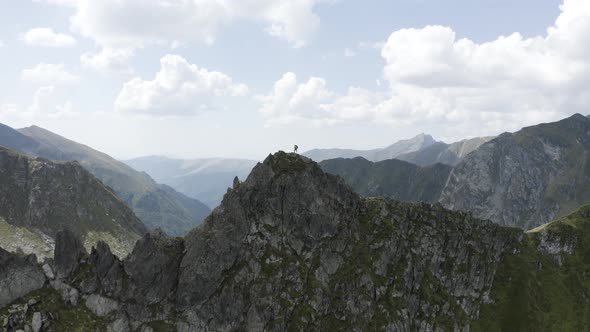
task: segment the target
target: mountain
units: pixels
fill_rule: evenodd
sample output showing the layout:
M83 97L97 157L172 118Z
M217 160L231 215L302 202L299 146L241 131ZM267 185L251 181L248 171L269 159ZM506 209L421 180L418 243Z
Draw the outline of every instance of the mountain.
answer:
M374 163L358 157L353 159L333 159L323 161L319 164L323 171L342 177L358 194L368 197L386 197L402 201L425 202L433 203L437 202L452 168L441 163L426 167L422 167L400 160L392 159Z
M48 262L43 270L63 273L46 273L49 283L0 310L0 318L16 329L35 322L35 318L23 314L26 303L49 326L90 326L94 329L181 331L288 330L414 331L584 330L590 318L587 254L590 250L590 208L586 207L563 219L527 233L520 230L477 219L466 213L447 210L439 205L402 203L378 198L360 198L338 177L324 173L317 164L301 156L279 152L257 165L244 183L237 183L203 224L182 238L170 238L162 233L147 234L139 241L131 254L123 261L112 255L108 245L100 242L88 255L73 234L61 231L56 247L54 263ZM13 267L2 265L0 271L0 284L10 284L14 274L1 272ZM13 257L8 260L21 261L25 258ZM13 296L0 301L6 304Z
M495 137L476 137L478 138L468 139L457 142L451 144L447 144L442 142L437 142L431 145L417 151L403 154L396 157L398 159L406 161L421 166L429 166L438 163L442 163L447 165L454 166L460 162L463 158L483 144L494 138Z
M418 151L436 143L436 141L429 135L421 134L413 138L399 141L385 148L370 150L331 149L316 149L305 152L303 155L317 162L320 162L324 160L340 158L349 158L362 157L370 161L376 162L395 158L403 154Z
M218 206L227 190L233 184L233 179L237 176L243 180L248 175L257 162L252 160L240 159L216 158L185 160L154 156L147 156L124 161L126 164L139 171L145 172L157 181L168 185L180 192L190 197L197 199L212 208Z
M18 131L6 126L0 126L0 145L31 156L37 156L58 161L77 161L106 185L110 187L132 208L135 213L149 229L161 228L171 235L178 235L183 234L202 221L211 210L202 203L177 192L168 186L158 184L145 173L139 172L103 153L55 134L42 128L34 126L18 130Z
M441 195L441 203L448 208L473 212L478 218L489 219L500 224L530 229L570 213L581 205L590 203L590 119L578 113L564 120L524 128L516 133L506 133L486 143L465 157L453 170Z
M33 158L22 155L8 149L0 147L0 227L2 231L0 235L0 245L6 249L18 250L43 256L48 256L47 252L52 253L52 240L60 229L68 229L76 233L89 249L97 240L104 240L120 255L125 255L133 249L134 244L146 231L145 227L133 213L115 194L112 190L104 185L76 162L57 163L41 158Z

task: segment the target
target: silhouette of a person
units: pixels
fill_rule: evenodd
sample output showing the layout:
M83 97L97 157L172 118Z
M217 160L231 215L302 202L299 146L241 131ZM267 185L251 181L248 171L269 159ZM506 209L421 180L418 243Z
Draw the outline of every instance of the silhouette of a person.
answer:
M298 151L298 145L294 145L294 152L297 153Z

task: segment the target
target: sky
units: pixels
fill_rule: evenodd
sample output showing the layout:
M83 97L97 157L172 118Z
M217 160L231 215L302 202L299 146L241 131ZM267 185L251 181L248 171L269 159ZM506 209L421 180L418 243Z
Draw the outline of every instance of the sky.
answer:
M329 147L367 149L387 146L395 141L426 133L447 142L517 130L524 126L561 119L575 113L588 114L590 102L590 1L582 0L154 0L0 0L0 122L16 128L37 125L122 159L148 155L162 155L180 158L231 157L261 159L269 153L299 145L300 151Z

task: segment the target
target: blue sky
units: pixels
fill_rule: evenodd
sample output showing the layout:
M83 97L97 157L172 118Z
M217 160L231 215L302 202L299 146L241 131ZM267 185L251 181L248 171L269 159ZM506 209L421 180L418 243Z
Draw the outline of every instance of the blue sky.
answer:
M423 0L376 1L330 0L266 0L230 1L206 0L196 5L190 0L153 1L125 0L116 1L64 0L4 0L0 12L0 72L0 122L17 127L36 124L121 158L152 154L191 158L216 156L262 158L267 154L297 144L304 150L319 147L375 148L424 132L446 141L515 130L525 125L555 120L587 109L590 65L587 37L590 33L590 6L585 0L519 0L445 1Z

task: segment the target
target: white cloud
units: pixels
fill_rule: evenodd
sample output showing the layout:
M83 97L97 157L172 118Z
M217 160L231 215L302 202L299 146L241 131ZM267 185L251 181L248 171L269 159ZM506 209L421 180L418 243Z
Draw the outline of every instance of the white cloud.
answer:
M115 107L118 111L140 113L158 116L185 116L194 114L204 109L215 108L216 104L222 97L243 96L249 92L245 84L235 84L231 77L220 72L210 71L190 63L185 59L177 55L166 55L160 61L160 69L153 80L144 80L137 77L125 83L115 102Z
M347 121L352 110L355 117L378 123L389 123L395 126L424 125L440 129L451 128L460 136L487 134L481 131L512 130L534 122L554 120L575 112L586 113L590 100L590 36L590 2L583 0L565 0L554 26L548 28L545 36L526 38L517 33L501 37L486 43L477 43L468 39L458 39L451 28L440 26L428 26L421 29L404 29L393 32L384 45L381 54L385 62L383 77L388 91L384 94L366 91L362 93L348 93L344 96L332 95L332 100L324 100L321 106L325 119L324 123ZM278 115L284 119L291 115L317 122L316 118L298 110L288 108L286 112ZM276 119L271 112L269 122ZM347 100L344 107L341 100ZM270 107L265 104L262 110Z
M34 28L21 35L21 39L27 44L31 46L50 47L65 47L74 46L76 43L75 39L71 36L66 34L59 33L55 33L51 28Z
M321 19L312 11L319 2L330 2L325 0L203 0L195 1L154 1L132 0L47 0L47 2L76 7L76 11L71 20L73 29L85 36L92 38L101 46L116 47L139 47L155 43L171 44L176 41L187 42L212 42L222 27L237 21L261 21L266 24L265 31L271 35L286 41L296 47L304 46L318 27Z
M32 68L24 69L21 73L21 80L39 84L54 84L67 83L72 82L78 80L78 76L70 73L65 69L64 64L51 64L41 63Z
M129 60L133 55L134 53L132 49L126 49L122 48L118 49L104 48L98 53L93 54L91 53L86 53L81 55L80 60L83 66L94 69L103 74L132 74L132 69L129 64Z

